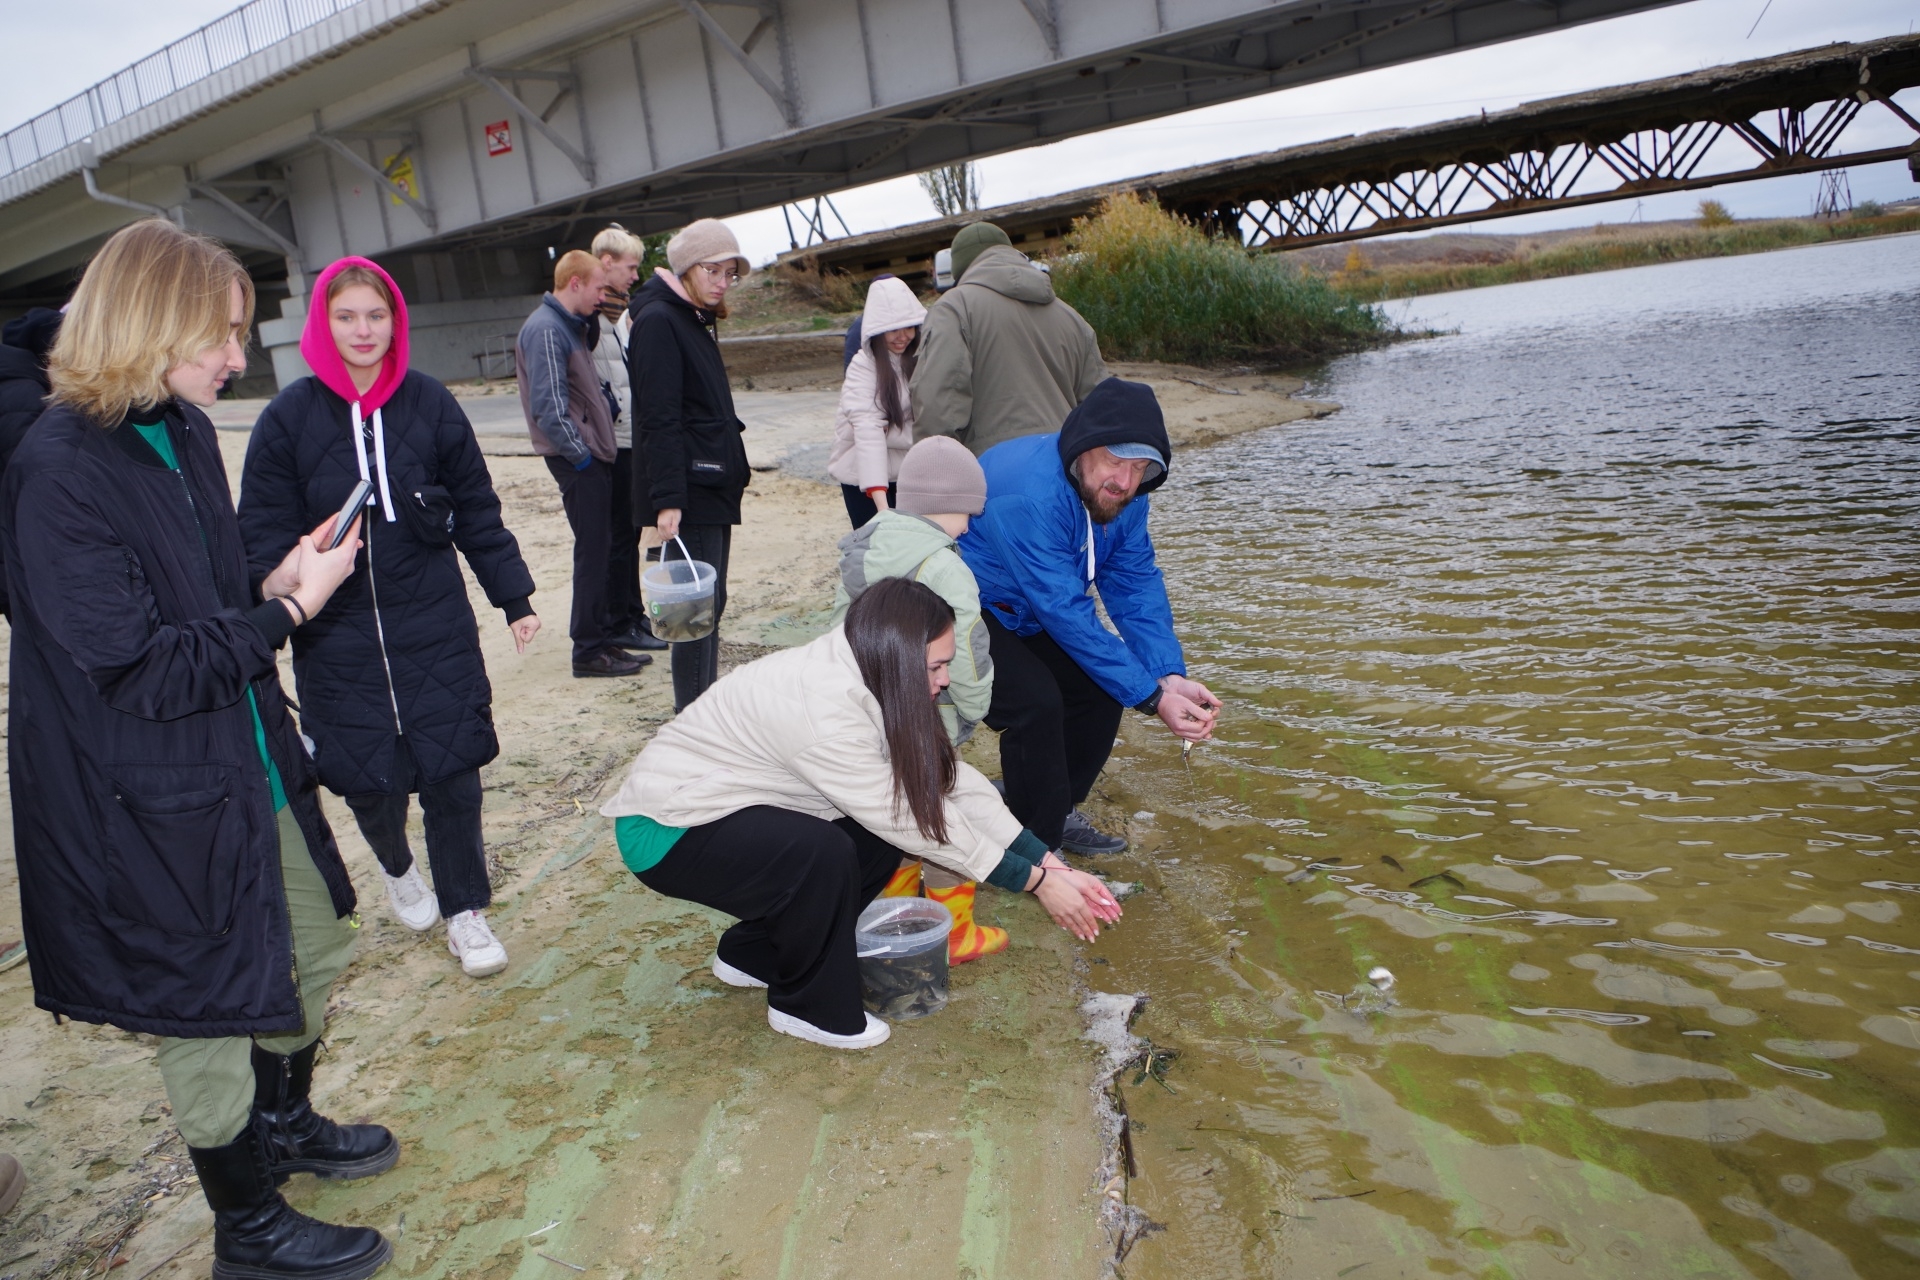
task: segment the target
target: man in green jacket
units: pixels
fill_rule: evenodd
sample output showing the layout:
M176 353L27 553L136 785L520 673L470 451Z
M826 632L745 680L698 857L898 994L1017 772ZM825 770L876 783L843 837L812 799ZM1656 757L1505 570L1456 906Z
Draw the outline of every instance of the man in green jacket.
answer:
M950 685L939 695L939 710L953 744L963 743L986 714L991 698L993 671L975 578L956 550L956 540L984 508L987 494L986 478L977 460L951 438L935 437L917 442L902 459L894 504L839 541L842 554L833 621L839 624L853 600L874 583L890 577L910 578L934 590L955 610L955 656L948 669ZM1003 951L1008 944L1007 931L974 923L975 884L936 866L906 862L881 896L914 896L924 883L925 895L946 905L956 920L949 941L949 963L961 963Z
M961 229L951 246L956 284L930 310L921 332L919 351L910 389L917 439L950 435L977 455L1007 439L1057 431L1069 412L1108 375L1092 327L1068 304L1055 297L1049 276L1013 247L1003 230L983 221Z

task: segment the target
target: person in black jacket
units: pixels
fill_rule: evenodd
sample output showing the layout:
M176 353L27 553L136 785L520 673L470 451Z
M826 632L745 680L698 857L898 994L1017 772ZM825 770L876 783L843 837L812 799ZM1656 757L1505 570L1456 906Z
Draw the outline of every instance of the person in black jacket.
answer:
M400 1146L383 1126L338 1125L313 1111L308 1092L331 984L352 958L354 891L317 799L317 777L289 714L273 651L315 616L354 569L355 529L331 552L332 517L303 537L253 591L216 435L203 411L242 369L253 294L241 264L219 244L153 218L118 231L86 268L51 356L52 404L14 455L0 490L0 550L14 570L8 761L19 884L36 1004L54 1014L159 1036L156 1063L215 1221L216 1278L360 1280L384 1265L392 1250L375 1230L320 1224L290 1209L275 1187L294 1171L354 1179L391 1168Z
M724 611L731 528L740 523L741 499L751 475L714 326L726 316L725 294L750 268L732 232L719 220L701 219L687 226L667 243L668 269L660 268L634 293L628 355L635 422L634 519L651 519L662 539L661 558L678 559L682 551L715 567L715 630L703 639L673 645L671 658L676 712L695 699L718 678L719 622Z
M508 954L481 914L492 901L482 837L482 788L478 770L498 754L488 682L457 549L523 649L541 626L528 600L535 586L514 537L505 527L486 465L468 420L451 394L434 379L409 369L406 300L388 275L369 260L349 257L328 266L316 283L300 349L315 376L295 381L271 402L254 428L243 472L239 519L255 580L263 578L314 520L340 508L363 477L374 484L361 566L328 615L295 635L293 659L298 694L322 783L344 797L383 867L390 903L403 924L423 932L445 917L449 949L470 977L504 970ZM435 893L423 885L405 833L410 794L419 792Z
M0 476L29 428L42 413L50 386L45 364L62 319L62 312L36 307L7 324L0 338ZM0 565L0 617L9 614L3 569Z
M36 308L7 323L0 337L0 473L28 430L43 410L50 385L45 365L61 324L62 312L46 308Z

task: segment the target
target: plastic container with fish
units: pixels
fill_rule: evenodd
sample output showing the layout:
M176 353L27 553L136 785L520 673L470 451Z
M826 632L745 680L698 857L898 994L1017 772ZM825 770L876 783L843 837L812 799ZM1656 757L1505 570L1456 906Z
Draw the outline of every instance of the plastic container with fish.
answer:
M715 587L717 574L713 565L692 558L681 540L677 536L673 541L679 547L681 559L673 560L663 559L647 566L641 576L642 601L654 635L665 642L680 643L701 639L712 633L715 625Z
M954 923L946 906L924 898L879 898L863 910L856 924L856 952L859 959L865 1008L887 1021L911 1020L937 1012L947 1004L949 989L948 938Z

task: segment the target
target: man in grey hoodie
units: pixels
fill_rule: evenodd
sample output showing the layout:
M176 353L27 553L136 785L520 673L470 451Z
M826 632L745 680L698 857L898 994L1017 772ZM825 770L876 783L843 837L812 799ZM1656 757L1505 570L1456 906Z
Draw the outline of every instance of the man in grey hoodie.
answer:
M612 406L596 368L588 336L590 320L605 295L605 270L594 256L571 250L555 264L554 288L525 322L517 338L515 356L519 393L535 454L542 456L559 486L574 541L570 635L573 642L572 669L575 677L612 677L636 675L651 659L645 654L630 656L615 646L616 632L608 609L613 507L612 480L616 454Z
M1013 247L1003 230L981 221L960 230L951 246L956 284L929 310L910 387L916 440L941 435L956 438L977 456L1006 439L1057 431L1069 412L1108 376L1092 327L1069 305L1055 297L1050 278Z

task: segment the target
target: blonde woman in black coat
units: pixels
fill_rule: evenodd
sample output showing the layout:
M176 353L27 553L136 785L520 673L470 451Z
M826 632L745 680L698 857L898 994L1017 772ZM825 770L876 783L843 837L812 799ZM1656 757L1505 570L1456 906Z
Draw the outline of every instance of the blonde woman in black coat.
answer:
M392 1253L377 1231L320 1224L288 1208L275 1186L294 1171L354 1179L389 1169L400 1155L396 1138L380 1125L339 1125L313 1111L308 1092L332 982L352 958L354 891L318 802L316 776L289 715L274 650L318 616L354 569L355 529L331 552L332 516L303 536L253 590L208 406L244 364L253 293L243 268L224 247L156 219L134 224L111 237L85 271L51 356L52 404L13 456L0 491L0 540L12 591L9 759L17 866L36 1004L54 1014L160 1036L156 1064L215 1221L215 1280L363 1280Z

